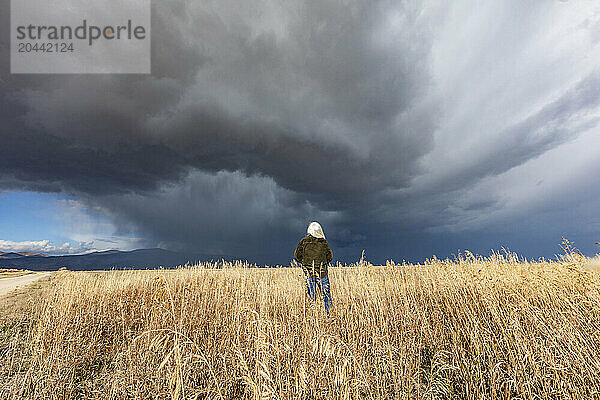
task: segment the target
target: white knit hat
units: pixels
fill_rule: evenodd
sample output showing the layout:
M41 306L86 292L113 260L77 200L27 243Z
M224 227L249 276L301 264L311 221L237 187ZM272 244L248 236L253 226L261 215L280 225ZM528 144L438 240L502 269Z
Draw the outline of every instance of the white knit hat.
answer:
M319 238L325 239L325 236L321 226L318 222L314 221L309 224L307 231L307 234L314 237Z

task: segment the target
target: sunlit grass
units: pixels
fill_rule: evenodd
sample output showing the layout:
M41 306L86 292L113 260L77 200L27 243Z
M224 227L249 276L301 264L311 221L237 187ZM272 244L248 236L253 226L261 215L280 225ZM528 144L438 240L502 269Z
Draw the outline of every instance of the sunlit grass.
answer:
M27 270L13 269L4 269L0 268L0 278L6 278L22 276L25 275L30 274L33 272Z
M430 259L423 265L372 266L364 261L353 267L330 268L334 309L328 318L320 301L315 305L306 302L301 269L257 269L227 264L221 269L208 269L203 265L160 271L59 272L33 295L23 292L0 304L0 311L12 306L13 312L0 316L0 398L187 398L257 398L375 398L434 399L555 398L591 399L600 397L600 277L597 271L586 267L590 260L571 252L557 261L528 262L506 253L483 258L468 253L451 260Z

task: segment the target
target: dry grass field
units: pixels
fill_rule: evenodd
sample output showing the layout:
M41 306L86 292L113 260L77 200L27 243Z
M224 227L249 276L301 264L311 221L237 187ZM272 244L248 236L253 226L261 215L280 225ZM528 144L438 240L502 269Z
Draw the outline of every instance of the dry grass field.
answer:
M59 272L28 289L0 298L0 398L5 399L448 399L600 399L600 275L595 268L585 268L590 261L573 253L553 262L526 262L511 254L496 254L481 259L468 253L453 260L429 260L422 265L389 265L377 267L363 262L354 267L330 268L334 309L328 318L320 301L315 306L306 302L300 269L256 269L227 265L221 270L206 265L159 271Z
M32 271L25 270L11 269L6 269L0 268L0 278L4 278L15 277L26 275L32 273Z

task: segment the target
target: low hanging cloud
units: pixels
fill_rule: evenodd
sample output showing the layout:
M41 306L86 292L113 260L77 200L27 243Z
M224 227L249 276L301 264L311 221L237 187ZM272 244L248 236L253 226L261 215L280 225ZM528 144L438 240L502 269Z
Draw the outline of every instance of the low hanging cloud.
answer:
M90 251L92 248L92 243L81 243L75 244L66 242L61 245L53 245L49 240L29 241L14 241L0 240L0 248L4 252L31 252L40 253L48 255L80 254Z
M0 189L66 193L115 224L117 231L163 247L235 255L266 254L283 261L310 219L320 219L342 257L356 257L363 248L374 248L384 256L408 252L414 256L430 251L448 252L455 243L448 236L462 231L464 244L470 242L469 232L502 230L509 220L518 225L525 212L531 215L541 212L534 203L526 208L506 198L518 199L528 164L550 162L552 152L585 137L580 146L599 144L588 132L598 126L600 95L598 6L561 3L541 4L486 4L474 7L468 2L428 3L309 1L296 4L220 1L197 4L168 1L153 4L152 75L40 76L8 74L8 34L2 35L0 46L3 63L0 77L3 87L0 109ZM507 185L502 191L490 190L488 184L496 180ZM446 245L427 243L427 236L436 234ZM582 168L577 179L591 179L591 173ZM565 165L576 154L565 154ZM566 194L554 191L555 200ZM518 228L511 238L518 243ZM485 219L493 213L499 220Z

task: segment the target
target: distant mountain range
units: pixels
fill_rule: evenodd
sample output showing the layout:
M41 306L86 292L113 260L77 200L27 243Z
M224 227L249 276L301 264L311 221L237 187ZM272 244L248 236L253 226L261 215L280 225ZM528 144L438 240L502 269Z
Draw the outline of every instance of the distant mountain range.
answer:
M175 252L158 248L142 249L130 251L109 250L77 255L51 256L42 253L26 252L0 252L0 268L26 269L36 271L49 271L65 267L71 270L96 270L119 269L149 269L161 267L169 268L184 264L223 259L232 261L233 257L214 255L190 254Z
M11 259L24 257L35 256L47 256L47 254L41 253L24 251L22 252L4 252L0 251L0 259Z

